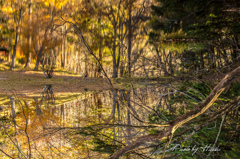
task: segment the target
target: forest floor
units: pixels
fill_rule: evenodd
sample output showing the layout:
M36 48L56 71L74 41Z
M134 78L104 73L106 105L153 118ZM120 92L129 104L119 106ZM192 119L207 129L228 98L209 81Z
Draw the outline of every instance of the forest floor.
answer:
M15 71L9 71L9 65L0 64L0 94L10 95L14 94L22 96L29 97L40 95L44 89L45 85L52 85L53 87L54 94L60 94L65 93L75 94L82 93L86 91L93 91L108 90L112 88L108 83L106 78L80 77L82 76L57 68L54 73L53 78L45 78L42 71L31 71L34 69L23 69L22 67L18 67ZM164 84L175 83L179 84L185 80L192 80L203 81L208 83L213 86L217 84L217 83L225 76L217 73L211 73L211 74L204 76L200 79L196 77L192 76L186 77L147 77L143 78L143 77L124 78L110 79L114 83L114 87L118 89L128 89L132 87L144 87L160 85Z
M57 93L78 93L86 91L86 90L91 91L106 90L111 88L111 86L106 82L108 81L104 78L98 78L82 77L74 75L64 74L66 75L59 74L58 72L54 73L53 78L45 78L42 72L36 71L24 71L18 70L20 71L0 71L0 91L1 95L3 93L9 95L14 93L14 94L22 96L35 96L41 94L46 84L47 85L52 85L53 87L54 94Z
M106 78L82 77L80 75L70 74L65 72L59 71L54 72L53 78L45 78L42 71L22 70L11 71L9 70L0 71L0 93L9 95L13 94L13 93L17 95L30 97L35 96L41 94L46 84L47 85L53 85L54 94L69 93L81 93L86 91L93 91L108 90L112 88L108 82ZM122 78L112 79L111 80L115 88L120 89L128 89L132 87L132 86L137 87L142 87L159 85L164 84L175 81L174 79L166 77L162 77L142 78L135 77L130 79L126 78Z
M63 69L64 68L56 68L52 78L45 78L40 68L38 71L33 71L34 66L30 67L32 68L25 69L23 65L17 64L14 71L10 71L10 64L6 63L0 63L0 94L8 95L9 96L14 94L19 96L26 97L31 97L40 95L43 91L44 87L47 85L53 85L53 90L55 95L60 94L75 94L82 93L88 91L93 91L108 90L112 88L108 82L106 78L102 78L84 77L81 76ZM148 86L161 84L169 82L167 81L172 81L172 78L164 77L157 77L157 79L153 78L142 78L134 77L130 79L126 77L124 78L110 79L114 86L114 88L121 89L130 89L134 84L134 87L144 87Z
M46 84L47 85L52 85L54 89L54 93L79 93L83 92L87 89L89 91L93 91L106 90L111 89L111 84L110 86L105 78L82 77L78 75L66 74L60 74L59 72L55 72L52 78L45 78L42 71L21 70L13 71L7 70L9 71L0 71L0 93L9 94L13 93L25 96L34 96L37 94L41 94ZM124 78L120 78L111 81L114 83L114 87L120 89L128 89L133 86L136 87L140 87L153 86L178 82L183 80L181 78L163 77L152 77L150 78L131 78L131 80ZM205 78L205 80L210 80L214 80L211 78ZM219 77L220 79L223 77Z

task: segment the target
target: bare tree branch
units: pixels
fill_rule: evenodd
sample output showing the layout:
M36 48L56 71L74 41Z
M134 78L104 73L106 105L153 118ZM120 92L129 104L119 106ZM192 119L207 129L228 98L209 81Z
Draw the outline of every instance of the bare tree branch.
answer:
M224 90L227 85L234 79L239 76L240 76L240 66L225 76L215 87L207 98L199 105L193 110L180 116L175 119L171 121L169 127L167 128L163 131L157 134L153 134L147 135L140 137L130 144L116 151L113 155L108 158L110 159L117 159L128 151L133 149L143 144L148 141L154 141L159 140L161 141L170 137L180 126L202 114L215 102L218 97Z
M15 159L12 157L6 153L1 149L0 150L0 151L10 158Z

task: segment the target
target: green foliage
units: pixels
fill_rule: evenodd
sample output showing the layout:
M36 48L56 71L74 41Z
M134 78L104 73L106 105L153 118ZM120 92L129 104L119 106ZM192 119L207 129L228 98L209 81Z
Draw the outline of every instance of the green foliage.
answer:
M96 151L102 153L106 153L111 154L113 153L120 148L121 148L121 146L113 144L110 144L109 141L100 139L100 138L95 137L93 141L95 144L95 145L94 149L91 150Z
M158 5L152 6L153 14L154 16L151 23L153 29L158 30L162 30L167 33L170 33L174 31L183 29L184 32L191 33L187 35L191 35L204 38L210 38L208 36L221 34L219 31L226 27L230 28L232 34L236 25L239 24L236 20L237 17L232 16L237 14L234 12L227 12L225 4L220 2L213 2L215 1L210 2L207 0L200 1L194 0L179 1L175 0L163 1L165 0L158 0ZM235 1L227 1L228 4L232 4L234 6L239 6L239 2L234 0ZM213 39L217 37L212 36Z
M229 139L232 135L235 130L236 125L234 125L230 116L225 119L230 123L233 124L228 126L224 125L223 127L217 143L214 147L218 147L222 150L219 152L212 152L210 158L215 158L216 155L225 156L221 158L236 158L240 153L238 148L239 146L239 139L236 135L231 141ZM186 141L181 144L182 148L190 146L190 148L195 145L199 148L206 146L213 146L214 143L219 132L219 128L222 121L218 119L213 121L199 131L194 134L191 140ZM210 94L211 90L206 84L202 83L194 83L187 81L185 81L180 88L180 90L197 99L203 100ZM230 86L227 92L222 93L221 97L219 99L225 103L227 97L231 99L240 95L240 85L237 81ZM168 152L174 154L180 154L180 158L197 158L201 155L208 155L210 151L205 151L199 150L194 156L192 151L176 152ZM188 105L192 103L192 99L186 96L179 94L171 98L170 103L178 103L182 104L187 103L189 109L192 108ZM195 120L200 120L207 117L208 116L200 116ZM192 131L188 131L183 137L184 138L192 133ZM180 128L176 133L184 131L184 128ZM202 124L197 122L189 126L195 127L196 124ZM218 105L222 104L218 102Z
M240 94L240 83L236 82L232 84L230 90L229 89L230 92L232 97L237 96L239 96Z
M200 70L200 68L204 68L204 65L208 63L209 59L209 56L204 58L205 52L212 54L217 54L215 50L209 51L207 46L211 45L215 47L225 48L227 49L232 48L234 49L235 47L230 39L234 37L238 39L239 34L240 30L239 15L237 11L240 5L240 1L234 0L233 1L227 0L226 2L202 0L203 1L191 0L180 1L178 0L157 0L158 3L155 3L152 7L152 18L150 24L152 28L152 31L149 35L151 43L156 47L167 50L174 51L181 53L179 57L181 60L181 65L188 69L195 70ZM184 43L191 44L193 40L194 44L199 44L203 47L199 47L189 46ZM232 52L233 59L236 58L236 54ZM203 53L199 52L203 50L207 50ZM226 4L233 7L227 7ZM237 40L237 46L240 40ZM212 55L210 57L213 58Z
M185 50L182 54L181 58L182 60L182 66L186 67L184 68L189 68L191 69L195 67L200 65L200 58L197 52L195 52L189 49L190 50Z
M79 134L83 136L91 136L92 134L92 136L96 135L96 130L91 127L83 127L81 128L80 128L76 131L74 131L74 134Z
M166 120L170 121L174 119L175 115L169 114L169 112L168 111L161 108L158 108L160 109L155 112L150 113L148 116L148 120L150 123L157 124L163 124L167 121ZM156 133L160 131L154 129L150 129L150 131L153 135L154 134Z
M240 83L236 81L235 83L232 83L228 90L223 92L221 95L221 97L231 98L229 99L231 99L235 97L240 96Z
M203 95L208 96L209 95L211 91L209 87L203 83L195 83L193 86L193 88L197 90L203 94Z
M89 127L85 127L78 129L80 130L74 131L72 132L76 135L78 134L85 137L91 137L94 144L94 147L90 150L102 153L112 154L113 153L118 149L122 147L121 146L116 144L114 144L113 139L109 138L103 138L103 136L98 132L101 132L101 128L94 128L90 126Z
M188 103L189 105L190 106L197 104L205 99L205 97L209 95L211 90L210 89L206 84L202 83L192 83L188 81L185 81L180 87L180 91L184 92L186 94L181 93L177 93L176 95L171 97L171 98L168 102L171 104L180 103L178 104ZM189 107L190 108L191 110L191 107Z

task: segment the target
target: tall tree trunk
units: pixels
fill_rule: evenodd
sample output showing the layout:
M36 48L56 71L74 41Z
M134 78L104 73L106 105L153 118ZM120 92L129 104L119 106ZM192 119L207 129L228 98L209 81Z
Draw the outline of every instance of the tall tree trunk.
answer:
M67 43L67 37L65 36L64 42L65 40L64 45L64 68L66 68L68 66L67 61L68 56L67 58L68 54ZM65 27L65 32L67 29L65 25Z
M37 53L37 58L34 70L37 71L39 66L39 62L43 63L42 57L42 53L43 49L45 46L43 45Z
M87 58L87 54L85 52L85 75L83 76L88 77L88 72L87 65L88 59Z
M65 69L65 57L64 59L65 55L64 57L65 53L65 38L66 38L64 34L66 34L63 32L65 32L64 28L64 24L61 29L63 38L62 40L61 53L62 53L61 56L61 67L64 67Z
M36 61L34 70L37 71L39 66L40 58L41 57L37 56L37 60Z
M98 20L99 28L99 41L100 39L99 50L98 55L100 64L102 65L103 64L102 61L102 41L101 28L102 30L101 25L101 10L100 12L100 16ZM100 77L101 76L101 72L102 70L99 64L98 65L98 71L97 69L98 73L97 77Z
M119 22L121 25L119 27L119 38L121 42L119 46L119 56L120 54L122 58L120 59L118 60L120 60L119 65L120 63L120 77L122 77L124 73L124 65L123 50L122 46L123 44L123 37L120 36L123 34L123 25L119 19ZM118 18L120 19L122 18Z
M19 28L20 27L16 26L16 30L15 43L13 50L12 61L11 68L9 69L14 70L15 66L16 58L16 54L18 42L19 37L19 33L18 32Z
M25 65L24 68L30 68L31 60L31 53L30 51L27 55L27 60Z
M128 73L130 78L131 72L131 56L132 42L131 44L132 38L132 25L131 27L132 23L132 16L131 18L132 10L132 0L129 0L128 17L129 15L128 22Z
M32 43L31 39L32 41L31 36L31 31L30 34L27 39L28 39L28 45L27 60L25 66L25 68L30 68L31 60L31 53L32 55L31 50L31 43ZM32 0L30 0L29 9L29 14L28 12L29 16L29 19L30 31L31 29L32 13L31 15L32 11Z
M116 58L116 26L114 26L114 36L113 34L114 38L113 49L112 48L113 53L112 57L113 55L113 73L112 77L115 78L119 77L118 76L118 70Z

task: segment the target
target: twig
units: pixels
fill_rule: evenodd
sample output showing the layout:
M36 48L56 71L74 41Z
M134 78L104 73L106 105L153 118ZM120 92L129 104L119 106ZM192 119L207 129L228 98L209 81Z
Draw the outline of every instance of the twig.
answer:
M216 144L219 138L222 128L224 122L226 118L226 114L228 113L225 113L222 117L222 119L219 130L217 137L216 137L214 145L211 147L215 147ZM207 159L208 159L208 158L210 155L212 151L210 151L206 158Z
M6 153L1 149L0 150L0 151L10 158L15 159L12 157Z

